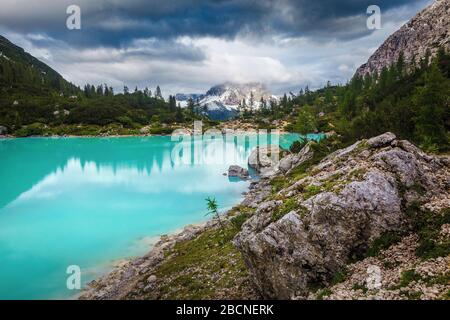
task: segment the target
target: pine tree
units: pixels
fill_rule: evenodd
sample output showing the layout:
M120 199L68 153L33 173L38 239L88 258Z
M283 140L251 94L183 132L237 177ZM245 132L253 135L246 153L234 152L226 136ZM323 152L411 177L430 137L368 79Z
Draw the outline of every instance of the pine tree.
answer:
M194 111L195 105L194 101L191 96L190 98L189 96L188 103L187 107L190 113L193 114L194 114Z
M155 97L160 99L164 99L163 98L160 87L159 88L159 84L156 88L156 90Z
M445 126L445 121L448 121L449 113L448 94L450 89L448 83L436 63L433 63L425 75L425 83L423 87L417 89L416 93L413 98L414 103L417 108L416 130L417 139L426 145L423 147L433 148L439 145L448 145L448 138Z
M176 107L176 111L175 118L176 122L180 123L184 122L184 118L181 106L179 105L177 106Z
M396 64L396 69L397 75L399 79L402 79L405 73L405 69L406 63L405 64L404 54L402 50L399 55L399 57Z

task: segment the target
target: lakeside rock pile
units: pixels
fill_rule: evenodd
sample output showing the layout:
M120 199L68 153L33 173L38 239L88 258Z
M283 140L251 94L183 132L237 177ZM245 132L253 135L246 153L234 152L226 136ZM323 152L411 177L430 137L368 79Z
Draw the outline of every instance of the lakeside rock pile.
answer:
M424 9L396 32L389 37L376 51L365 64L358 69L356 74L362 76L368 73L380 72L384 67L388 67L397 61L402 52L406 63L411 63L413 59L417 65L421 59L425 57L428 48L432 56L436 55L439 47L450 48L450 19L448 18L450 14L450 0L435 0L433 4Z
M427 155L409 142L397 139L391 132L374 138L357 142L353 145L335 152L300 173L298 169L305 166L315 156L314 145L308 145L297 154L291 154L284 158L274 171L251 184L243 202L224 215L225 230L214 220L200 226L188 226L178 234L163 236L146 256L121 263L108 275L92 282L89 288L82 293L80 299L163 299L167 298L252 299L262 298L281 299L439 299L445 297L450 289L450 223L449 219L450 161L449 157ZM380 283L371 288L369 270L378 272ZM430 255L419 257L416 252L430 250L434 245L438 249ZM429 224L431 229L415 230L413 215L421 228Z
M449 191L450 179L448 158L427 155L409 142L396 139L395 135L389 133L364 141L360 141L345 149L334 152L310 170L309 174L290 185L257 206L255 215L246 222L234 242L243 255L257 289L264 298L287 299L306 298L313 286L329 284L333 275L343 270L350 260L366 251L372 242L387 232L400 233L406 231L409 227L406 212L414 203L430 204L433 199L435 213L450 206Z
M228 175L230 177L234 177L239 178L245 180L249 178L249 172L248 170L236 165L233 165L229 167L227 176Z

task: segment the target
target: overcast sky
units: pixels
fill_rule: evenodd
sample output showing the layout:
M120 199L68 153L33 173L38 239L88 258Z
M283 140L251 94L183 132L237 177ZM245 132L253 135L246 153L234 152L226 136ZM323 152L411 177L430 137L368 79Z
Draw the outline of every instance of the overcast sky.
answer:
M107 83L120 92L124 85L155 88L158 83L165 94L205 92L211 86L228 81L239 82L263 82L276 94L292 91L297 92L306 85L315 88L322 86L329 80L335 83L345 83L387 37L433 0L209 0L39 0L0 0L0 33L58 71L68 80L78 85ZM81 30L68 30L66 26L66 8L74 3L81 8ZM374 4L382 9L382 30L367 30L367 7Z

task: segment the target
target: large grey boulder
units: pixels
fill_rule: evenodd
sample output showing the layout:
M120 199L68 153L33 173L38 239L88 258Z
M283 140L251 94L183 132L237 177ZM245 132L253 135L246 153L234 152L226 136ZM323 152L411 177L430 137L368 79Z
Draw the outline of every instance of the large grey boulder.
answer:
M231 177L236 177L242 179L248 179L249 177L249 171L237 165L233 165L229 167L228 172L228 176Z
M0 135L4 135L7 134L8 130L5 126L0 126Z
M368 145L374 148L378 148L386 146L396 139L396 136L392 133L388 132L379 136L375 137L372 138L367 141Z
M284 151L281 147L273 145L266 146L260 146L253 149L248 159L248 165L263 176L272 176L278 172L278 168L279 162L282 158Z
M299 153L295 154L291 154L281 159L279 164L278 167L281 172L281 173L288 174L292 169L313 158L314 152L312 148L311 147L312 142L310 142L305 146L303 147Z
M411 201L447 195L449 171L448 162L441 158L426 155L413 145L405 141L392 140L389 133L372 140L370 144L366 141L359 142L326 158L314 168L309 176L280 191L277 198L282 200L261 203L252 217L243 225L242 230L234 239L234 243L241 252L257 289L264 298L273 299L289 299L306 297L310 286L320 284L328 284L333 274L340 271L352 257L366 250L373 241L385 232L403 230L407 227L405 209Z

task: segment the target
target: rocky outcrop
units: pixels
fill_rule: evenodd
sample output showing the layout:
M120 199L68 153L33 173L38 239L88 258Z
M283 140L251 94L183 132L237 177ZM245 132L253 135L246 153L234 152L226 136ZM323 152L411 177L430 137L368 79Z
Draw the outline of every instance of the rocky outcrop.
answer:
M0 135L6 135L8 133L8 129L6 127L2 126L0 126Z
M278 165L280 160L283 156L285 152L281 147L272 145L257 147L253 149L248 159L248 165L261 175L266 177L275 175L279 169Z
M230 177L234 177L239 178L245 180L249 178L249 172L248 170L236 165L233 165L229 167L228 172L228 176Z
M449 207L448 190L450 183L449 165L448 158L427 155L409 142L398 140L391 132L369 140L360 141L349 147L335 152L310 169L309 175L284 188L275 196L257 205L256 213L243 225L242 230L234 239L234 243L242 253L259 293L266 298L285 299L306 298L311 286L328 283L333 275L341 270L348 263L350 259L363 253L373 241L388 231L398 232L408 228L405 212L408 206L419 201L426 202L433 197L441 198L440 206Z
M279 170L283 173L285 174L289 174L293 168L297 167L303 163L313 158L314 152L311 146L311 142L310 142L298 153L291 154L281 159L279 164L278 165Z
M450 0L435 0L433 4L418 14L410 21L399 30L388 38L378 50L369 58L368 62L360 67L357 71L356 75L364 75L367 73L380 72L384 67L388 67L393 63L397 61L401 52L404 54L405 61L409 63L414 59L416 63L425 56L427 49L431 49L431 54L435 55L440 46L450 48Z
M371 139L361 141L331 154L302 174L297 171L289 178L280 170L274 175L251 182L243 202L222 216L222 224L215 220L202 225L186 227L181 233L162 237L146 256L119 263L111 273L90 283L88 288L82 292L80 299L166 299L171 298L200 299L193 288L209 288L207 299L256 299L260 298L285 299L405 299L416 296L425 299L441 298L449 289L447 267L450 256L440 255L425 261L415 255L415 250L422 245L417 232L409 235L410 223L407 212L420 202L424 209L437 213L450 206L450 158L426 155L410 142L399 140L391 132ZM368 247L372 247L388 231L401 238L401 242L374 256L364 257ZM449 243L450 225L447 220L439 218L444 224L436 228L434 239L443 249ZM367 270L377 266L383 278L381 285L374 290L367 287ZM411 274L412 270L421 276L405 284L404 273ZM309 159L307 148L296 155L290 154L289 158ZM334 282L335 274L345 274L347 278L338 284ZM292 170L306 162L300 161L288 167ZM278 183L284 179L283 187L274 189L274 182ZM328 287L314 293L311 287ZM223 259L211 267L211 262ZM208 259L198 260L206 255Z
M199 225L192 225L186 226L181 232L171 235L163 235L148 254L142 257L116 263L112 272L101 278L91 281L88 286L77 299L84 300L115 300L126 299L127 295L136 290L138 283L146 273L150 273L163 262L168 251L174 247L178 243L192 239L206 230L216 227L218 223L215 219L207 223ZM151 291L157 279L154 275L150 275L146 281L146 286L142 288L146 292Z
M419 246L417 235L409 235L389 248L380 252L377 257L370 257L348 265L346 269L346 275L343 281L331 286L325 293L321 291L322 299L331 300L389 300L412 299L431 300L442 299L449 289L450 270L449 269L450 257L441 257L425 260L416 256L416 252ZM312 292L308 295L308 299L313 300L317 299L317 293ZM375 278L370 278L368 274L376 274ZM450 237L446 235L447 241Z

